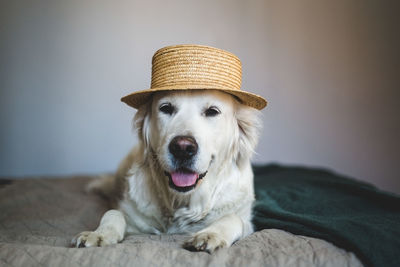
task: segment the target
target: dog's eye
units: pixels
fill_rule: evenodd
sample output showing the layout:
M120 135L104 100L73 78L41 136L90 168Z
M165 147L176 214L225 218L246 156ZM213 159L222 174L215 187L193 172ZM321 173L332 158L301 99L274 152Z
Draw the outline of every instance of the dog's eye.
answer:
M216 116L220 114L220 110L217 107L213 106L205 110L204 115L207 117L212 117Z
M160 105L159 109L162 113L170 115L175 111L175 108L173 107L171 103L164 103Z

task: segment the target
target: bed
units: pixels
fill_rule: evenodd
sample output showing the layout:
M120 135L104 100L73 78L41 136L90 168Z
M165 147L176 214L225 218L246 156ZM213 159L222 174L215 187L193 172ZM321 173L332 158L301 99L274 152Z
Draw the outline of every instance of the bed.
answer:
M254 221L257 231L248 237L237 242L227 249L222 249L213 254L202 252L191 252L181 248L186 235L135 235L127 236L122 243L102 248L70 248L70 241L73 236L81 231L95 229L102 215L108 208L106 201L97 195L84 192L85 185L96 176L46 177L36 177L21 179L0 179L0 266L191 266L367 266L400 266L396 252L400 252L400 244L397 238L400 233L400 197L380 191L374 187L324 170L272 165L254 167L257 202L254 209Z

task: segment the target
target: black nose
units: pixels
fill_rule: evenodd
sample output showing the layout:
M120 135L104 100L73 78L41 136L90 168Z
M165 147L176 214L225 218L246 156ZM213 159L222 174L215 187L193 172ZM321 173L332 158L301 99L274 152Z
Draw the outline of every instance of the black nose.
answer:
M189 136L177 136L172 139L172 140L169 145L169 150L172 155L177 159L189 159L193 157L197 152L198 148L198 146L194 138Z

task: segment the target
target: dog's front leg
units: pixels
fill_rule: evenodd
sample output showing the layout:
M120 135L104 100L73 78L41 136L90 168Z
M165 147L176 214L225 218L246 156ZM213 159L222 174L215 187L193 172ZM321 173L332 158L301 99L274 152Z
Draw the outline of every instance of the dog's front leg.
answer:
M215 250L224 247L228 247L242 236L244 231L244 224L241 218L235 214L231 214L223 217L212 224L206 228L194 234L194 236L184 243L184 247L190 250L205 251L211 253Z
M116 210L108 210L103 216L98 227L95 231L86 231L79 234L73 238L72 242L72 246L81 247L90 247L99 246L99 247L117 243L121 241L124 237L125 232L126 228L126 222L124 216L120 211Z

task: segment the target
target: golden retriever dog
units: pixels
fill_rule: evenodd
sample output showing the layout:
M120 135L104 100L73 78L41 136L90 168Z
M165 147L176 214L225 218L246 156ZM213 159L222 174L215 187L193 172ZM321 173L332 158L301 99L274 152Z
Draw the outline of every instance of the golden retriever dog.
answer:
M190 234L190 238L182 245L187 249L211 252L217 249L230 246L234 242L252 233L252 205L254 200L253 175L250 158L256 145L260 128L259 111L241 103L232 95L216 90L191 90L171 91L153 93L150 103L140 106L134 118L139 140L137 146L132 150L121 164L115 176L95 181L89 186L95 190L114 195L118 201L118 208L107 211L102 218L97 230L80 233L72 240L72 244L77 247L107 246L122 241L125 235L142 233L153 234Z

